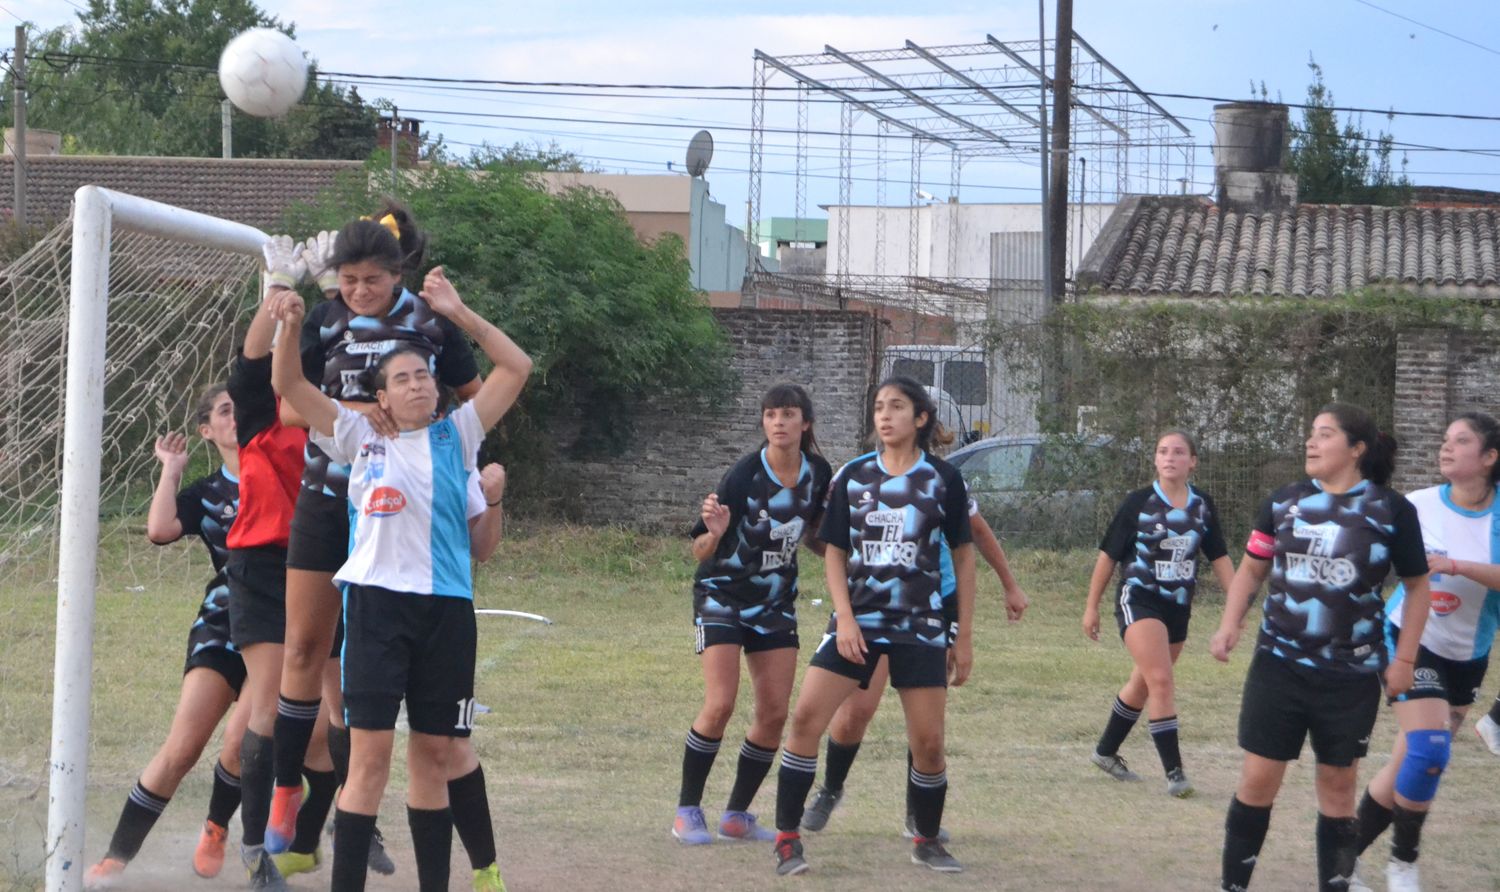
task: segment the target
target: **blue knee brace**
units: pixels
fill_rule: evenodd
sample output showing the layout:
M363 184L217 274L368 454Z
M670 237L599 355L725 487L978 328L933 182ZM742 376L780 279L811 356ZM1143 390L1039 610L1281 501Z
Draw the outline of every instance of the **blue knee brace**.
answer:
M1395 784L1395 792L1414 803L1430 802L1435 796L1442 773L1449 761L1451 745L1451 733L1446 730L1429 729L1407 732L1406 737L1407 751L1399 769Z

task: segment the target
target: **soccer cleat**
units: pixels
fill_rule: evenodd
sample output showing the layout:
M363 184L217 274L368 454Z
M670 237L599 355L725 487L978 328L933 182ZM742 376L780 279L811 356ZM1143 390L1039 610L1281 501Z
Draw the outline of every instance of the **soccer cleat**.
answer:
M707 829L706 820L700 807L692 806L678 807L672 830L672 835L685 845L705 845L713 842L713 837Z
M383 844L383 837L378 827L373 830L367 862L368 869L378 874L385 876L393 875L396 871L396 865L387 852Z
M801 829L812 832L817 832L823 830L827 824L832 812L841 801L844 790L831 791L824 787L819 786L811 802L805 809L801 822Z
M105 857L101 861L89 868L84 877L84 888L90 890L101 890L114 888L118 883L126 867L126 862L115 858Z
M1141 782L1141 777L1129 769L1125 760L1117 754L1107 756L1094 752L1091 756L1091 760L1098 768L1118 781L1127 782Z
M316 849L310 853L301 853L290 851L270 857L284 879L298 874L312 872L320 866L322 859L320 851Z
M1188 798L1195 794L1195 789L1191 782L1186 776L1181 767L1170 770L1166 775L1168 795L1181 799Z
M474 892L506 892L506 888L499 871L497 863L493 863L482 869L474 871L473 886Z
M1357 858L1355 862L1354 867L1348 879L1347 892L1374 892L1363 880L1360 875L1360 869L1362 864L1362 860Z
M775 846L775 853L777 860L776 872L780 876L791 876L807 872L811 868L805 859L800 838L796 836L790 836L777 842Z
M1405 862L1393 857L1388 863L1386 872L1388 892L1420 892L1419 871L1416 862Z
M916 839L917 835L914 815L908 812L902 832L903 838L910 839ZM937 839L940 842L945 844L951 841L951 837L949 833L946 829L940 827Z
M296 818L303 796L303 787L299 785L294 787L275 786L264 837L264 846L267 853L278 854L287 851L296 834Z
M720 839L754 841L771 841L775 839L776 833L759 825L755 815L744 811L725 811L721 817L717 834Z
M914 846L911 857L914 864L924 865L935 871L947 873L958 873L964 871L961 863L948 852L938 840L918 840Z
M1476 722L1475 729L1477 734L1492 754L1500 757L1500 723L1496 723L1487 713Z
M227 828L218 825L210 820L206 820L197 843L193 857L193 870L199 876L205 878L217 877L222 868L224 859Z
M249 875L250 888L272 892L290 892L286 884L270 855L266 853L263 846L242 847L241 859Z

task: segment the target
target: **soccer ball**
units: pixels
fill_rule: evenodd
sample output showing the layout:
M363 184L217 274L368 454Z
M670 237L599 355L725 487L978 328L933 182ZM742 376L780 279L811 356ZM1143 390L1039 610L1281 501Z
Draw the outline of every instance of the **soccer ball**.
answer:
M291 109L303 96L307 84L308 64L294 40L274 29L258 28L243 32L231 40L224 49L219 62L219 78L226 96L240 110L257 117L279 117Z

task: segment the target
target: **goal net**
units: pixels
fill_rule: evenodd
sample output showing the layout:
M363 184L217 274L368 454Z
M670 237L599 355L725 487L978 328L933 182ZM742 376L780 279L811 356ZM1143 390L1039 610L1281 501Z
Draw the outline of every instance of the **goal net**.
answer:
M197 436L191 409L202 390L225 379L240 333L258 294L259 248L267 236L251 227L93 187L83 187L75 200L73 216L0 272L0 626L0 676L0 807L7 788L34 794L47 781L48 823L39 848L21 844L26 830L37 830L41 816L14 817L4 858L22 875L45 868L47 889L80 889L84 862L82 842L88 755L101 745L88 733L96 597L121 616L151 612L107 603L104 598L200 595L210 573L198 545L155 550L145 543L143 522L160 469L152 451L156 437L172 431L188 434L191 459L184 482L217 468L219 455ZM189 624L138 630L131 635L153 654L159 640L179 653ZM101 645L99 681L120 690L118 672L135 672L133 653L110 653ZM131 691L130 697L159 700L162 690ZM41 733L51 712L51 746ZM180 612L189 622L194 602L188 599ZM48 691L47 657L56 657ZM112 703L98 714L107 715L124 704Z

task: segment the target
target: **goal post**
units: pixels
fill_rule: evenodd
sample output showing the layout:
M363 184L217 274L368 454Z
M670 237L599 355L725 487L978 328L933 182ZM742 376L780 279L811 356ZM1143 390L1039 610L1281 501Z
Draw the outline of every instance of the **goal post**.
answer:
M91 185L76 190L73 211L60 512L58 536L56 628L46 851L46 888L55 892L72 892L82 888L88 768L93 629L98 561L101 459L105 403L107 325L112 233L116 228L201 247L258 257L268 235L253 227Z

